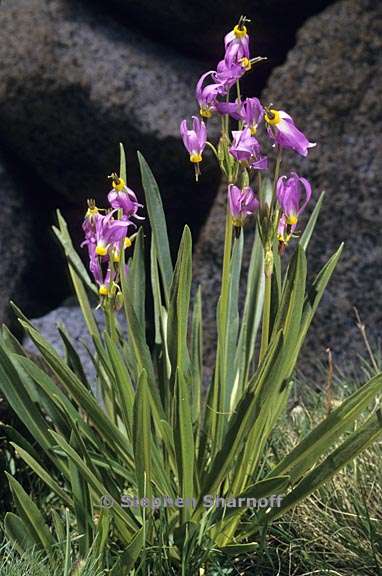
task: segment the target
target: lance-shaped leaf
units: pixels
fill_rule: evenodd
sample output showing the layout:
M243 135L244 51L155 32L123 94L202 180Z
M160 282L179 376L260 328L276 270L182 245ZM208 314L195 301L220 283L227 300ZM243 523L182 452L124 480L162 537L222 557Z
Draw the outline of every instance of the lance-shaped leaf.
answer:
M137 153L141 171L142 182L145 193L146 205L149 216L153 237L156 247L156 253L158 260L166 302L168 302L173 269L172 265L166 224L162 202L158 186L154 177L146 161L140 152Z
M192 408L189 395L188 384L181 369L176 371L176 385L177 415L175 435L175 440L180 488L180 492L181 498L190 502L194 495L193 480L194 482L194 441L192 423ZM190 506L185 506L182 510L182 521L185 522L190 519L191 513Z
M56 351L41 335L38 331L23 323L26 330L48 364L52 369L62 384L69 392L80 406L84 409L103 438L113 447L118 447L120 454L128 465L132 466L132 451L126 443L126 438L117 427L106 415L94 397L71 370L65 364Z
M191 359L192 381L192 418L194 423L199 423L200 413L201 392L203 384L203 334L202 311L202 304L201 287L199 286L196 294L193 311L192 318L191 347Z
M129 269L128 275L125 280L126 284L123 291L124 292L128 289L131 303L134 309L138 320L142 327L145 327L145 292L146 284L144 254L144 243L143 228L141 227L134 242L134 252Z
M152 489L151 482L151 452L150 447L152 443L150 406L146 372L143 370L140 376L134 403L133 434L133 446L135 461L135 468L137 480L138 492L141 499L145 497L151 498Z
M127 179L126 158L126 157L123 143L120 143L119 147L120 149L120 168L119 172L120 178L122 178L126 183Z
M95 473L91 470L80 456L60 434L50 431L51 435L70 460L75 464L79 472L83 477L91 486L97 498L100 498L106 495L110 497L109 491L107 488ZM121 522L120 531L122 538L128 543L131 539L133 535L140 527L138 522L128 508L122 508L116 501L113 506L109 509L115 518L119 518Z
M343 433L351 428L356 420L375 397L382 392L382 373L372 379L366 384L356 391L307 435L274 469L270 475L276 475L288 473L293 481L297 481L303 474L312 467L328 449Z
M306 225L303 233L299 241L300 244L306 252L308 247L314 230L317 222L322 205L325 196L325 192L322 192L317 203L316 204L314 209Z
M168 343L170 360L172 365L173 375L177 366L185 373L189 370L189 358L187 346L187 333L190 296L192 276L192 243L190 229L186 226L183 233L179 249L174 275L171 286L169 310L167 325L167 339Z
M49 436L47 424L38 408L29 395L26 388L23 384L17 371L10 359L6 351L0 341L0 389L7 400L9 404L46 452L53 445Z
M57 215L59 228L53 227L53 230L64 249L68 262L69 271L79 304L81 308L89 333L94 337L99 337L99 331L93 313L85 287L98 297L98 292L96 286L92 283L86 270L74 248L68 230L66 222L58 210Z
M21 555L40 543L36 541L34 535L28 528L28 525L17 515L11 512L7 512L4 519L4 528L6 536L11 543L12 543L19 554Z
M263 250L259 234L257 232L252 250L247 282L246 295L238 345L237 348L237 365L240 367L242 383L245 387L248 377L250 364L254 354L257 335L261 319L264 296Z
M33 456L16 444L12 442L11 444L15 449L17 453L28 465L47 485L72 511L73 507L73 501L67 492L63 489L46 469L39 464L39 463Z
M115 563L110 572L110 576L129 576L132 570L142 551L144 544L144 530L142 527L135 535L122 554L116 563Z
M32 535L37 546L44 549L49 556L51 555L52 551L51 547L55 544L55 540L50 532L48 527L45 523L41 513L34 502L17 481L6 472L10 487L19 513L22 520L28 527L28 532Z
M342 468L375 441L382 433L382 416L379 411L366 421L357 431L353 433L320 464L305 476L292 491L288 493L284 499L280 508L272 510L270 514L269 519L275 518L283 514L308 496L322 485L327 482Z

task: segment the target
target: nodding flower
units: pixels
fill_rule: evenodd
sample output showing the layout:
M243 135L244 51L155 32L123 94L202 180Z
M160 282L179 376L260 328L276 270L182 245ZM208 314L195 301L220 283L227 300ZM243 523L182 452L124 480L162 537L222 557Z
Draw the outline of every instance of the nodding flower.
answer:
M266 112L264 118L267 124L267 131L269 135L281 149L291 149L303 156L306 157L308 153L308 149L316 146L316 143L310 142L300 130L296 126L291 116L281 110L276 110L272 108L265 108Z
M249 128L252 136L256 134L258 126L264 117L264 109L258 98L252 97L254 98L247 98L243 101L236 100L236 102L230 103L225 102L217 103L216 106L217 111L222 114L228 114L237 121L242 121L245 128Z
M116 243L120 242L127 236L127 229L131 222L127 220L117 220L113 218L113 216L117 210L113 210L106 215L98 217L95 223L95 233L94 237L95 249L95 255L102 257L107 255L110 247Z
M276 197L282 211L282 216L279 227L279 234L283 235L287 235L292 233L297 225L298 219L310 200L312 192L310 183L305 178L298 176L295 172L291 172L289 177L283 175L278 179L276 187Z
M217 69L212 76L214 80L221 88L221 94L225 95L243 75L246 71L241 64L235 63L230 64L232 65L227 65L227 62L223 59L217 64Z
M268 165L268 160L266 156L262 156L259 142L255 137L251 135L251 130L248 128L240 131L232 131L233 137L233 143L229 150L230 154L238 161L248 162L249 166L254 169L261 170L267 169Z
M247 27L240 23L235 26L233 30L225 36L224 40L225 48L225 55L224 59L228 68L236 64L240 64L245 69L249 70L251 67L249 45L249 37L247 33Z
M260 124L264 116L264 109L260 102L258 98L255 97L251 98L246 98L242 103L240 115L245 127L250 129L252 137L256 134L258 125Z
M95 236L95 225L96 221L100 216L99 210L96 206L94 198L87 201L88 205L88 209L85 215L84 222L83 220L82 228L85 234L85 242L92 237Z
M250 186L246 186L241 189L237 186L231 184L228 187L228 203L234 226L239 227L243 226L247 217L255 213L259 207L259 202L253 190Z
M86 244L88 248L89 260L89 268L95 280L99 287L99 294L105 297L108 293L108 285L110 282L110 272L108 269L109 275L104 278L103 270L102 269L102 265L108 261L108 257L99 257L96 252L96 243L95 236L89 236L87 240L84 241L82 245Z
M135 193L131 189L127 187L125 181L114 173L108 178L111 178L113 187L108 196L108 201L113 209L122 209L122 220L130 220L130 218L134 218L138 220L144 220L144 217L138 215L137 213L139 208L144 206L139 204Z
M208 76L213 76L215 73L215 71L209 71L201 76L197 84L196 89L196 98L199 105L200 111L200 115L206 118L210 118L216 109L216 103L217 97L221 94L225 92L224 86L220 83L215 83L209 84L204 86L205 81Z
M202 156L207 140L207 131L205 123L199 118L193 115L193 129L188 131L187 125L187 121L183 120L180 125L180 133L185 147L188 151L190 155L190 161L197 165L202 161Z

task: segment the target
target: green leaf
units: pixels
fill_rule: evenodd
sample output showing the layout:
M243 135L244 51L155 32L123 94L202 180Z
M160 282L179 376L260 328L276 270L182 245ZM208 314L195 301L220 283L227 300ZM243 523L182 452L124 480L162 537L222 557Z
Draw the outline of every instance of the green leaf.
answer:
M150 259L151 281L152 292L154 307L155 335L155 343L160 345L161 341L161 309L162 305L160 284L158 270L158 266L156 248L154 238L151 241Z
M93 284L85 267L73 246L65 219L62 216L59 210L57 212L57 216L59 228L53 226L53 230L64 250L69 263L77 275L89 290L98 296L98 292L95 285Z
M124 147L122 143L120 143L120 169L119 173L120 177L121 178L126 182L127 182L127 178L126 161L126 157Z
M34 538L30 533L28 527L19 516L11 512L7 512L4 521L4 527L7 538L15 547L18 553L21 555L30 550L37 544Z
M25 386L23 384L16 369L10 359L0 341L0 389L9 404L30 432L43 448L47 452L51 446L51 440L48 433L48 428L46 422L35 404L30 397Z
M64 489L58 484L47 470L41 466L35 458L25 450L16 444L12 442L12 446L14 447L18 454L28 465L46 484L70 509L73 509L73 501Z
M218 490L220 485L224 480L240 451L245 444L246 439L255 421L258 414L258 399L257 390L265 381L270 382L268 376L275 361L282 350L283 344L283 339L280 332L278 338L274 338L269 345L264 359L259 370L253 379L250 386L239 402L234 412L229 421L227 430L222 443L222 448L213 459L211 463L210 471L206 476L204 480L202 494L214 494Z
M135 467L139 497L142 498L146 497L151 498L151 453L150 446L152 442L151 433L151 420L147 379L147 373L143 370L140 376L137 389L134 405L133 434L133 445L135 461Z
M223 343L224 353L220 363L221 373L221 383L224 387L224 400L223 411L227 412L233 409L236 403L236 393L235 381L238 381L237 367L235 362L237 343L239 331L239 292L244 238L241 230L239 238L235 238L233 246L230 265L229 282L229 290L226 317L222 316L219 322L226 320L226 325L224 329ZM223 358L225 366L223 367Z
M8 352L14 352L24 356L26 355L24 349L20 343L14 335L8 328L5 324L1 328L1 339L5 347Z
M372 379L349 397L336 409L317 426L278 464L270 475L276 475L288 473L291 477L293 482L298 480L306 471L310 469L336 440L347 430L351 428L356 420L375 397L382 392L382 375L380 374Z
M69 271L79 304L81 308L89 333L94 337L100 337L97 324L94 317L84 285L92 292L98 296L98 291L94 284L92 283L86 270L74 248L69 234L66 222L58 210L57 215L59 225L59 229L52 227L55 233L63 247L67 258Z
M97 525L97 534L95 539L92 545L92 556L95 558L99 568L101 571L105 556L105 551L108 543L110 532L111 516L108 510L103 510L100 515Z
M6 472L10 487L15 500L16 505L22 520L28 527L28 531L33 535L34 540L38 546L44 548L49 557L51 554L51 547L54 545L55 541L41 514L36 505L30 497L16 480Z
M119 454L130 467L133 464L131 451L126 443L126 438L115 425L106 415L93 396L82 383L74 373L65 364L55 350L35 329L30 327L23 323L23 325L33 341L38 348L48 364L52 369L61 383L66 388L76 401L85 411L103 438L108 442L111 447L118 447Z
M144 369L147 373L153 417L156 423L160 427L159 423L161 419L166 420L158 389L156 380L150 351L146 341L144 329L140 324L130 300L129 294L124 294L124 303L126 315L128 322L128 330L130 346L132 346L136 360L136 363L140 373Z
M19 446L36 460L40 460L41 456L33 446L14 428L10 426L0 423L0 427L4 430L8 440L11 443L13 443Z
M51 434L59 446L76 466L78 470L86 481L90 484L94 491L96 496L100 498L105 495L110 496L110 493L103 483L93 472L82 459L79 455L60 434L50 431ZM139 527L139 525L128 508L121 508L121 506L115 502L110 510L114 517L121 520L121 536L128 542Z
M273 519L283 514L331 479L337 472L375 441L382 433L382 417L380 412L378 412L369 418L357 431L353 433L333 452L321 463L305 476L299 483L284 499L281 507L271 511L269 518Z
M180 488L181 497L190 501L193 497L194 493L193 483L194 475L194 441L192 423L192 415L191 404L189 396L188 384L182 371L178 369L176 375L177 387L176 391L177 403L177 422L176 427L175 440ZM191 515L191 510L190 506L186 506L181 510L182 521L185 522L189 520Z
M64 325L60 325L62 326L58 326L58 331L63 342L66 354L66 359L67 363L70 368L86 386L89 390L90 387L85 374L80 357L77 351L72 343Z
M189 367L189 358L187 346L187 333L189 309L192 274L192 243L191 234L188 226L185 226L179 248L177 260L174 275L171 286L169 310L167 326L167 337L170 359L172 366L172 373L175 374L176 367L179 366L184 373L188 371Z
M241 499L256 499L256 500L273 495L281 495L283 490L285 490L289 483L290 479L286 474L281 476L264 479L248 487L242 492L238 496L234 496L237 502ZM212 522L216 522L222 520L221 530L224 534L224 524L229 522L234 517L241 516L248 509L244 507L236 506L238 507L231 507L217 508L212 518Z
M57 540L60 544L64 545L65 541L65 529L64 524L60 516L56 510L52 509L51 511L53 523Z
M134 253L128 274L127 284L124 289L129 291L130 296L130 300L135 311L138 320L142 327L145 327L145 289L146 283L145 274L144 247L143 228L141 227L135 240L134 245Z
M163 289L167 303L169 299L169 293L173 271L172 265L166 224L161 197L156 181L146 161L140 152L137 153L141 171L142 182L145 193L146 205L149 216L153 238L155 243L157 256L163 284Z
M312 235L316 225L317 221L322 205L325 196L325 192L322 192L316 205L312 213L301 237L299 242L303 249L306 251L310 242Z
M192 417L193 423L198 423L200 418L201 400L201 392L203 384L203 333L202 310L202 303L201 288L199 285L196 295L193 309L192 320L191 345L191 358L192 380Z
M302 318L298 350L301 348L310 325L326 287L334 271L341 256L344 244L341 244L336 252L331 257L318 274L312 285L309 289L305 299Z
M253 244L247 282L246 294L240 332L239 341L237 348L237 363L241 368L241 375L242 383L245 387L248 377L250 364L253 358L255 349L256 339L261 320L264 297L264 279L263 250L259 234L257 233Z
M124 424L131 440L132 436L133 409L134 399L134 389L130 374L124 360L122 351L119 344L112 341L109 335L105 333L105 342L110 360L110 364L115 377L113 384L115 382L119 399L119 405Z
M116 563L114 565L110 573L110 576L129 576L130 572L133 568L141 553L144 545L144 530L142 527L135 535Z
M86 557L89 550L90 544L92 537L92 524L93 510L88 485L76 464L72 459L69 459L70 484L73 497L74 511L76 518L77 529L81 537L79 541L79 550L82 557ZM81 449L81 445L78 441L74 429L70 436L70 444L76 450Z
M49 405L47 405L48 409L47 414L55 425L59 424L55 420L55 415L58 411L50 412L49 409L53 403L56 404L60 411L65 407L65 411L70 415L72 420L78 421L81 431L88 440L93 442L95 447L97 446L97 440L95 437L94 430L82 419L78 419L78 412L67 396L57 384L38 366L34 363L31 359L16 355L12 355L13 361L22 365L24 369L33 379L39 388L43 390L45 394L51 401ZM17 438L14 442L25 449L24 444L21 445ZM33 454L28 447L27 451L33 456ZM60 422L63 419L60 416ZM49 440L50 435L48 434Z

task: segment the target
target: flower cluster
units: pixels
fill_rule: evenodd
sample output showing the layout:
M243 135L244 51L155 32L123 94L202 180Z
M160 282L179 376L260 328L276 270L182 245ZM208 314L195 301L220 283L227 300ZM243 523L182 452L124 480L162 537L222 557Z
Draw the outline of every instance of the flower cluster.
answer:
M97 208L94 200L88 200L88 207L82 227L85 235L85 239L81 246L87 246L89 258L89 268L98 286L100 296L118 300L122 297L119 285L121 251L131 246L136 234L129 235L130 228L137 229L134 220L144 219L136 213L142 205L138 203L135 193L127 187L123 179L112 173L112 188L107 197L110 206L107 210Z
M194 115L192 129L188 129L186 119L181 122L180 131L184 144L190 155L190 160L194 165L197 180L200 173L200 165L206 144L212 149L228 182L228 203L234 227L242 227L249 216L257 213L264 215L268 222L259 221L263 243L269 246L276 235L281 245L285 246L295 232L299 217L311 198L311 187L307 181L293 172L288 176L279 176L283 151L289 149L304 157L308 154L309 149L315 146L296 126L291 116L284 111L275 108L272 104L264 106L257 97L241 98L240 78L265 58L251 56L249 35L245 24L250 21L242 16L237 25L224 38L225 55L216 68L203 74L196 85L196 98L201 119ZM214 115L221 120L221 134L217 146L208 141L206 122ZM273 199L266 199L262 189L271 169L273 185ZM270 141L271 147L275 153L275 160L265 155L259 135ZM235 99L230 99L233 91ZM231 129L232 121L236 125Z

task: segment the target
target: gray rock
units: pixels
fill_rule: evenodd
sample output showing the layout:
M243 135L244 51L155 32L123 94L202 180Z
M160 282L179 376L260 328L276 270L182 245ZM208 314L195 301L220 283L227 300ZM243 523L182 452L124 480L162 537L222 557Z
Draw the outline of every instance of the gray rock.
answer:
M142 150L157 177L165 199L172 231L175 238L186 215L193 213L195 221L200 221L210 205L216 190L217 175L206 160L202 187L197 192L188 160L179 136L179 124L181 119L195 113L194 85L203 68L191 59L183 57L148 40L138 33L120 25L114 20L80 3L67 0L4 0L0 13L1 38L0 44L0 129L4 141L24 161L32 165L41 179L73 205L82 204L87 197L104 198L109 186L105 177L119 166L119 141L124 142L128 153L129 183L138 188L137 148Z
M24 197L24 191L1 153L0 158L0 244L1 248L0 271L0 323L9 322L12 316L9 306L9 300L14 299L22 305L27 304L28 300L26 285L31 264L35 255L33 247L33 222Z
M88 352L94 353L94 346L91 338L89 334L79 306L62 306L39 318L32 319L32 322L36 329L41 333L44 338L50 342L61 356L65 357L65 349L62 340L58 331L58 327L63 327L69 337L77 352L81 361L84 371L89 383L94 391L97 389L96 382L96 373L94 365ZM105 329L105 321L103 311L95 309L94 315L101 332ZM26 338L23 344L25 349L33 355L39 355L38 351L30 338ZM123 330L123 320L121 316L121 322L120 324Z
M357 306L374 346L380 341L382 324L382 284L381 280L382 258L380 235L382 216L381 192L382 134L382 81L380 73L382 62L382 5L370 0L346 0L337 3L307 22L299 32L297 42L283 66L274 70L263 96L264 102L271 101L278 107L289 112L304 131L318 146L310 152L308 159L304 160L291 153L286 154L287 164L311 180L316 200L321 190L326 190L326 200L310 250L310 272L315 273L342 241L346 243L341 261L322 302L312 327L310 336L301 357L300 365L311 375L310 367L320 361L326 363L326 347L332 348L335 364L345 370L359 364L358 354L365 355L365 347L356 325L353 306ZM223 245L222 233L225 217L223 201L221 197L216 202L196 249L195 266L199 278L206 281L205 300L209 304L204 308L209 320L206 338L211 355L215 334L213 313L219 281L219 267L216 262L221 260Z
M40 202L34 193L35 182L22 167L21 163L16 161L7 153L0 152L0 243L1 247L0 270L0 324L4 322L13 329L17 330L18 326L17 320L8 303L12 300L28 315L44 314L48 309L59 305L68 289L68 281L63 264L64 259L56 241L52 241L53 234L49 226L53 211L48 203Z

